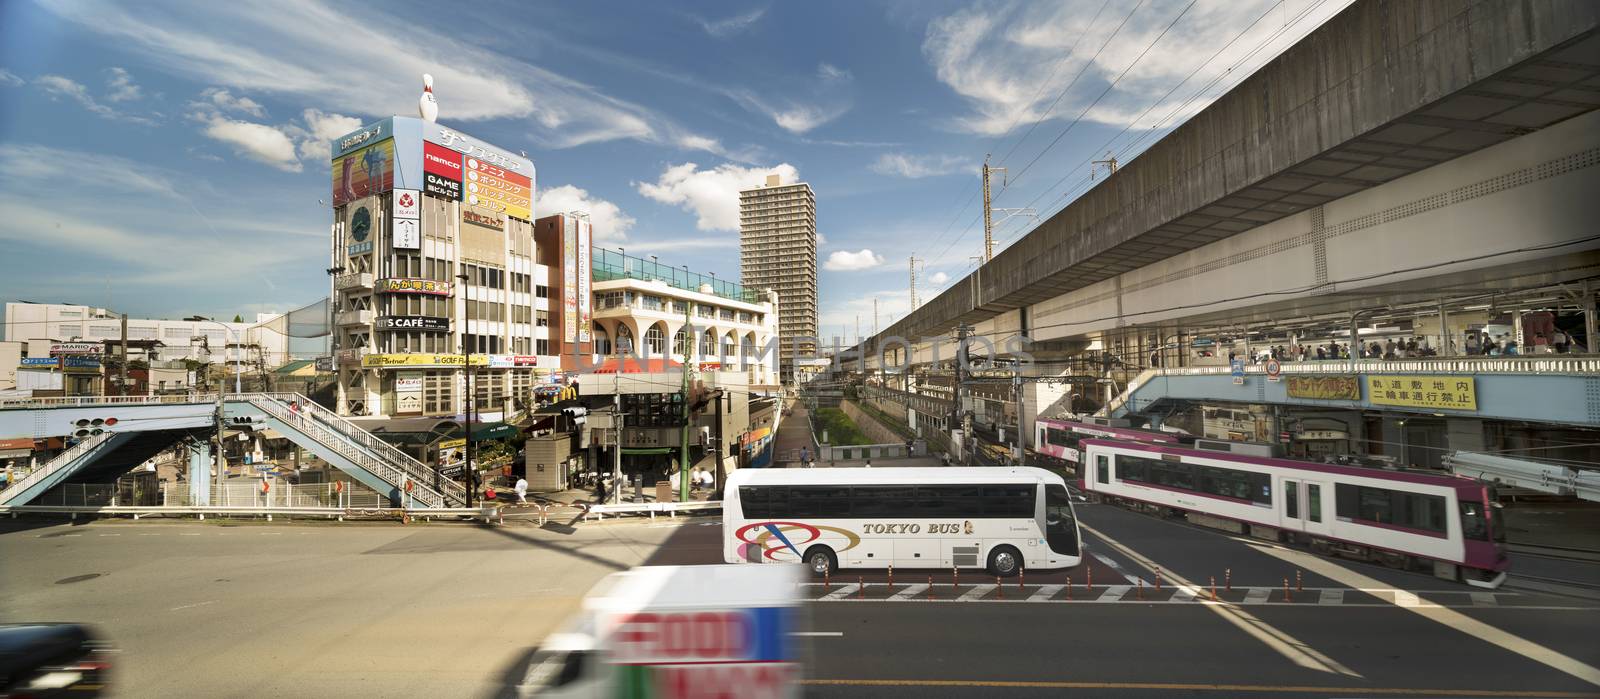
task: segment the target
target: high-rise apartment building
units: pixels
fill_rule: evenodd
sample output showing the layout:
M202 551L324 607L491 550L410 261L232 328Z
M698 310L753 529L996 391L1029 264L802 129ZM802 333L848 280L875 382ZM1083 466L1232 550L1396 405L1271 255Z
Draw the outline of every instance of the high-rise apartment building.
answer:
M770 289L778 293L780 354L780 378L785 382L793 381L795 356L815 354L818 319L817 284L817 242L815 195L807 183L781 184L778 175L769 175L764 185L740 193L741 229L741 283L746 289Z

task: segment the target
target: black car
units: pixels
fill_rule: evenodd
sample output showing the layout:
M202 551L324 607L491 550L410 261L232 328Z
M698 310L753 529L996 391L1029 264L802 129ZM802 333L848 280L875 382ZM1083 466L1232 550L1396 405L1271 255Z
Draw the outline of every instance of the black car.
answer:
M87 626L70 623L32 623L28 624L0 624L0 699L16 699L66 696L79 697L97 696L107 688L112 648Z

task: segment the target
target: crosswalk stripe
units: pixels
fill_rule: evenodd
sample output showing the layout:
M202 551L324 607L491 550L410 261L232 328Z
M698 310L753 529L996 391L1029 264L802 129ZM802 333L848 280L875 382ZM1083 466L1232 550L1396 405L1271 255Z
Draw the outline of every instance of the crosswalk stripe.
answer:
M829 600L836 600L845 598L852 594L856 593L860 589L860 585L856 583L850 583L841 586L839 589L833 591L822 597L822 599Z
M982 598L991 591L995 589L996 586L992 584L980 584L975 586L960 597L958 601L974 601Z
M1179 586L1169 602L1192 602L1196 597L1197 590L1186 586Z
M926 584L912 584L892 595L889 599L894 600L903 600L913 598L926 591L929 586Z
M1408 591L1400 590L1393 590L1395 605L1402 607L1415 607L1420 604L1420 600L1417 595Z
M1498 606L1498 600L1495 593L1491 592L1471 592L1470 596L1475 606Z
M1109 602L1121 600L1123 596L1132 589L1132 586L1126 585L1114 585L1106 587L1106 591L1095 601Z
M1319 600L1319 604L1326 605L1339 605L1343 603L1345 590L1341 589L1326 589L1321 592Z
M1031 602L1043 602L1048 601L1057 593L1064 589L1064 585L1043 585L1032 595L1027 600Z
M1268 601L1274 588L1266 587L1250 587L1243 601L1244 604L1259 604Z

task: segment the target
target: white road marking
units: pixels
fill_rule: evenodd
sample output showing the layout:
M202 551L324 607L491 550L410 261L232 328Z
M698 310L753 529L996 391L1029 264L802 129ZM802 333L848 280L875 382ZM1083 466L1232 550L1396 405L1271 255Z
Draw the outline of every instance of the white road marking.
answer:
M889 599L894 600L908 600L914 598L918 595L927 590L929 586L926 584L911 584L904 589L892 595Z
M788 635L803 637L842 637L845 633L837 631L812 631L810 632L792 632Z
M1260 587L1250 587L1243 601L1243 604L1258 604L1267 602L1274 588Z
M121 535L119 534L100 534L97 536L102 537L116 537Z
M974 586L960 597L958 601L975 601L981 599L990 592L994 590L996 586L993 584L980 584Z
M1263 643L1293 663L1309 669L1358 678L1362 676L1305 643L1270 625L1235 605L1223 604L1208 604L1204 607L1214 611L1222 618ZM1080 528L1089 532L1126 557L1142 566L1153 570L1158 567L1155 563L1080 521ZM1196 586L1168 569L1168 575L1177 584L1192 587Z
M1393 591L1394 604L1401 607L1417 607L1420 603L1420 598L1415 594L1408 591L1397 589Z
M1471 592L1470 596L1475 606L1498 606L1498 600L1495 593L1491 592Z
M1197 590L1187 586L1180 586L1169 602L1191 602L1196 598Z
M203 602L175 607L168 611L176 611L193 608L204 606L216 603L217 599Z
M179 535L182 536L199 536L202 534L198 533L190 533L180 532Z
M1345 590L1341 589L1326 589L1321 591L1318 603L1324 605L1339 605L1343 604Z
M1132 589L1132 586L1126 585L1114 585L1107 587L1105 592L1098 598L1094 601L1103 602L1111 602L1118 601L1128 592Z
M857 592L861 586L856 583L850 583L842 586L838 589L831 592L820 599L835 600L844 598Z
M141 534L138 536L162 536L159 534Z
M1588 664L1455 611L1434 605L1397 607L1455 629L1469 636L1491 643L1594 685L1600 686L1600 669ZM1355 588L1380 587L1379 581L1317 557L1299 552L1252 544L1253 548L1317 574Z
M1091 554L1103 564L1112 569L1127 582L1131 584L1134 582L1122 568L1118 563L1111 559L1098 553Z
M1032 602L1047 602L1057 593L1064 589L1064 585L1042 585L1034 594L1029 597L1027 601Z

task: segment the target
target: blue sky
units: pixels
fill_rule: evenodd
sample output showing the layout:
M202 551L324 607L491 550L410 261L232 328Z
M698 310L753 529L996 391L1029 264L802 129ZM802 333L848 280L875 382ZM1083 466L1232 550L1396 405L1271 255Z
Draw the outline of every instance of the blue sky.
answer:
M870 331L875 297L882 326L908 311L908 257L926 260L918 285L924 300L969 272L982 249L977 171L986 154L1009 171L994 206L1037 209L1042 219L1093 184L1090 161L1111 152L1124 162L1347 4L1348 0L1120 0L827 3L377 3L339 5L308 0L238 3L15 0L0 4L0 239L7 253L0 267L0 298L86 303L140 316L221 315L293 308L326 294L328 139L389 114L415 115L422 72L434 74L441 122L508 149L526 151L538 168L537 213L591 210L602 244L729 278L738 277L737 192L772 172L811 183L818 196L823 336ZM999 226L1001 248L1037 223L1017 215Z

